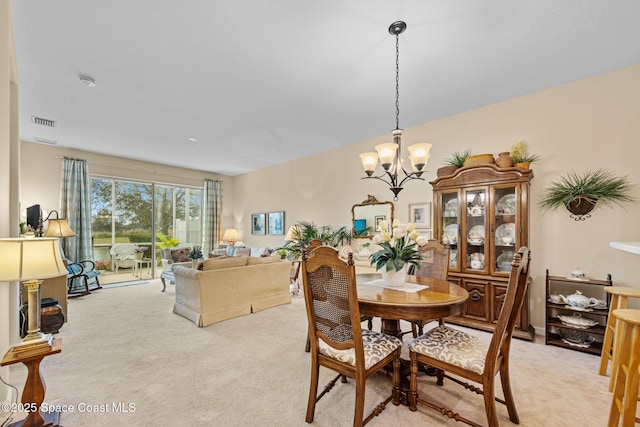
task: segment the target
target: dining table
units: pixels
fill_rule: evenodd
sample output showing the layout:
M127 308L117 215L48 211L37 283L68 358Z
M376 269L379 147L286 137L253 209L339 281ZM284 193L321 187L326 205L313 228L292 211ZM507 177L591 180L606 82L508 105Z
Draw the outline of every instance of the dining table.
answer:
M403 333L400 328L400 320L411 321L431 321L445 318L451 315L460 314L468 297L467 291L459 285L443 280L420 276L407 275L405 286L392 287L384 282L380 273L356 274L358 298L358 303L361 315L379 317L382 322L382 332L402 339Z

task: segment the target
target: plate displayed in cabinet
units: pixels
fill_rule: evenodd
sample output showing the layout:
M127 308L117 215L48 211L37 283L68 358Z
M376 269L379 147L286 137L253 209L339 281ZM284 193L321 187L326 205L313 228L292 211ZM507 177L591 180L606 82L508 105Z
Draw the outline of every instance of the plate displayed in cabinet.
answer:
M458 234L458 225L456 224L451 224L445 228L444 233L448 238L449 242L452 244L457 244Z
M577 313L572 316L558 315L557 317L563 324L581 329L587 329L591 327L599 324L599 322L592 319L584 318Z
M451 250L450 251L450 268L457 268L458 264L457 257L457 249L453 249Z
M511 245L515 243L515 223L504 223L497 227L495 234L496 244Z
M516 252L513 251L508 250L501 253L496 260L496 267L498 271L503 272L508 272L511 270L513 258Z
M496 212L501 215L512 215L516 213L516 198L515 194L507 194L499 199L496 205Z

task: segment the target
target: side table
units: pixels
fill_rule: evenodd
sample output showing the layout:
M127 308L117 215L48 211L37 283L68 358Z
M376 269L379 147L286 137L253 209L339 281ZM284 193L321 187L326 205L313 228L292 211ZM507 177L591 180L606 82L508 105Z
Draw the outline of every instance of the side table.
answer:
M142 268L147 267L148 269L148 274L152 273L151 272L151 267L152 259L150 258L143 258L141 259L134 259L134 276L137 276L138 278L142 278Z
M61 338L55 338L51 350L35 354L22 354L15 352L13 348L8 351L0 363L0 367L17 363L22 363L28 368L28 374L22 396L21 402L25 405L29 406L35 404L37 411L29 412L26 418L10 425L9 427L60 427L59 421L60 417L59 412L41 413L40 407L44 399L46 387L39 368L40 364L44 357L61 352Z

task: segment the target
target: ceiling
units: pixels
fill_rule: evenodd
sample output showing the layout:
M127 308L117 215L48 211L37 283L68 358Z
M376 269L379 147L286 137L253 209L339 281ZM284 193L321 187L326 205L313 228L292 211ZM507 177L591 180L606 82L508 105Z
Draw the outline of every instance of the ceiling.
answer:
M408 28L400 37L400 127L404 128L640 62L640 2L636 0L459 0L455 1L313 0L191 0L180 2L165 0L14 0L12 10L19 74L20 136L23 140L53 143L65 147L205 171L236 175L389 133L395 126L395 38L386 31L393 21L404 20ZM33 124L32 116L56 121L54 128ZM79 74L94 78L98 85L92 88L80 83Z

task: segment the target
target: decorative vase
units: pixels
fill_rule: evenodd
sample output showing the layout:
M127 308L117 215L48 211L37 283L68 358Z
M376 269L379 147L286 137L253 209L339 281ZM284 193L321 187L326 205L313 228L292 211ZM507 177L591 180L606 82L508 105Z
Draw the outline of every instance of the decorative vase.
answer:
M527 170L530 169L530 162L522 162L514 164L514 166L519 168Z
M496 165L501 168L505 168L512 167L513 165L513 160L511 156L510 157L510 152L500 152L497 159L496 160Z
M389 286L394 287L400 287L405 283L407 274L407 266L406 264L401 270L397 271L392 269L391 271L386 271L386 267L383 267L382 272L382 278Z
M437 177L445 176L453 174L458 168L457 166L453 165L447 165L449 166L444 166L437 169L436 174L437 172Z
M143 258L143 253L134 253L133 255L133 259L138 260L144 259Z

